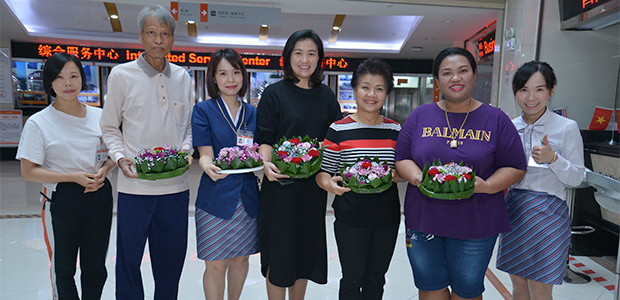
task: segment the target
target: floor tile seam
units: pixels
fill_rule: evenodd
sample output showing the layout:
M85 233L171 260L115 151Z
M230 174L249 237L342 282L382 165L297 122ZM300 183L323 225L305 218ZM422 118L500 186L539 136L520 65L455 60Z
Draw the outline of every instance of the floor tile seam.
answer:
M46 256L47 256L46 254L42 253L35 249L34 249L24 246L24 247L28 249L27 251L5 256L0 253L0 262L5 259L6 259L22 255L32 254L37 253L35 254L40 254Z
M572 266L581 272L588 275L592 280L596 282L601 286L607 291L612 292L617 288L614 282L615 278L611 279L606 278L604 274L598 274L587 265L578 259L573 256L570 256L569 261ZM589 260L593 263L597 263L591 260Z
M40 289L34 289L26 291L21 291L15 294L9 295L4 295L0 296L0 300L17 297L21 295L24 295L30 293L37 293L42 289L38 288ZM4 290L6 289L1 289ZM51 288L50 289L51 291ZM50 294L51 296L51 293Z

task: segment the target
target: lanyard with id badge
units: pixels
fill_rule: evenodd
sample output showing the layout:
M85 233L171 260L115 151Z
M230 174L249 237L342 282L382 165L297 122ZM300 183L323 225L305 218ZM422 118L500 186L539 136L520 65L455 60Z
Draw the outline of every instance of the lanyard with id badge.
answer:
M242 114L241 119L238 127L236 130L234 127L228 120L221 107L218 100L216 102L220 111L226 121L236 136L236 142L237 146L241 146L245 145L250 146L253 144L253 132L248 130L247 129L247 122L244 122L245 116L245 106L241 102ZM242 125L245 127L241 130Z
M96 160L99 164L99 162L104 162L107 160L108 156L108 150L103 140L102 136L98 136L100 141L97 147L96 154Z

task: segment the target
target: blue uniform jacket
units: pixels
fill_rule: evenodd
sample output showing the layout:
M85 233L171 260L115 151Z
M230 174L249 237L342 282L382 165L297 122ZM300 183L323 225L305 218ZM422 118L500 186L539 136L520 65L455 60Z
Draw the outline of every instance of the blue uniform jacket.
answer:
M235 211L238 200L240 196L246 212L252 217L257 216L259 211L259 202L257 178L254 173L232 174L215 182L203 171L197 195L196 206L212 215L225 219L230 219ZM226 107L222 99L218 97L217 99L212 99L201 102L194 106L192 118L193 147L204 146L212 146L216 158L221 148L236 146L236 135L229 123L233 125L236 131L240 124L234 124L227 112ZM257 136L256 121L256 108L247 103L242 103L245 108L245 115L242 121L243 112L239 118L241 123L241 130L251 131Z

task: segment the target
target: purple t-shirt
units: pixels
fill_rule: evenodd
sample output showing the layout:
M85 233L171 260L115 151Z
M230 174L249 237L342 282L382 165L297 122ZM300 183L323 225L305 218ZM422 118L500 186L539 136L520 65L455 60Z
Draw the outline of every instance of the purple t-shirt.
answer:
M499 168L508 167L525 170L527 165L521 141L515 128L508 116L499 109L484 104L470 113L458 136L458 145L455 150L450 147L445 112L435 103L420 106L413 111L404 124L400 132L396 146L395 161L412 160L422 169L427 162L431 163L436 159L440 159L442 163L454 162L458 163L462 161L472 167L476 171L476 175L486 180ZM491 194L475 194L471 198L459 200L439 200L430 198L422 194L417 187L409 184L407 188L404 210L406 227L415 230L434 235L461 239L473 239L488 238L498 233L511 231L503 193ZM467 113L447 113L453 130L458 130Z

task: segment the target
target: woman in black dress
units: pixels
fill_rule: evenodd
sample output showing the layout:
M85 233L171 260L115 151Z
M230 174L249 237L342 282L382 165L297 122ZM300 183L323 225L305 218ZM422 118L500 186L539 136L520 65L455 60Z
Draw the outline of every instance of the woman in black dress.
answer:
M266 278L269 299L285 299L286 290L289 289L289 299L304 299L308 279L320 284L327 283L327 254L325 230L325 214L327 193L316 185L315 176L304 179L298 179L287 183L288 175L282 175L271 159L272 147L281 137L308 136L322 141L330 124L342 117L339 105L332 90L321 83L323 77L321 63L324 58L323 44L320 38L313 30L300 30L290 36L283 51L283 65L284 79L266 88L263 93L257 111L258 142L264 161L264 178L260 195L260 242L262 273Z

